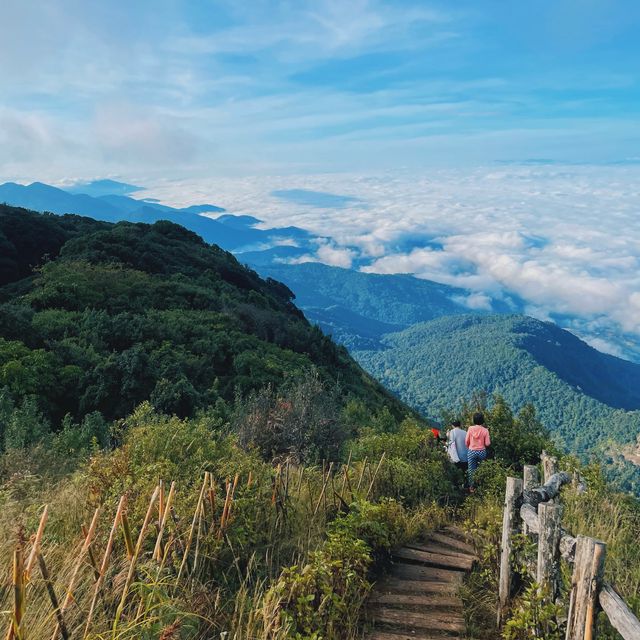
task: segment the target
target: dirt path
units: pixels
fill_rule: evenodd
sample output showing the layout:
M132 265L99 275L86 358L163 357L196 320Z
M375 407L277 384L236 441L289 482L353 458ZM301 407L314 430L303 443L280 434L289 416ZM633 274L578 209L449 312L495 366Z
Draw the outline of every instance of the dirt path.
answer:
M462 600L458 594L465 572L469 572L475 559L473 547L467 542L464 532L454 527L448 527L441 531L433 534L425 544L410 544L398 550L394 556L393 568L383 580L377 583L369 600L368 617L374 627L367 637L368 640L441 640L465 637L465 626Z

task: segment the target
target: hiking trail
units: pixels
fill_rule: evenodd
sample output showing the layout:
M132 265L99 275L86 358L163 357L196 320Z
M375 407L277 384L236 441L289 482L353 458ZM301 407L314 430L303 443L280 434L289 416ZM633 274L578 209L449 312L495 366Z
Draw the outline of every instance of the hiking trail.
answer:
M372 626L372 631L366 636L366 640L444 640L454 638L464 638L466 632L462 600L458 593L465 573L469 572L476 557L467 535L457 527L449 526L430 535L425 543L408 544L393 553L394 564L389 574L376 584L368 601L367 617Z

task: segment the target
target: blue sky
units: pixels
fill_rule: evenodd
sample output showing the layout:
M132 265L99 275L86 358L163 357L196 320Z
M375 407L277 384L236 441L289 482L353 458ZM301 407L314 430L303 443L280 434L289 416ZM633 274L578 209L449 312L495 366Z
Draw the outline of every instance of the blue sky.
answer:
M640 156L640 3L634 0L575 0L418 2L361 0L271 1L151 0L96 2L77 0L3 0L0 9L0 177L55 180L110 175L126 178L376 171L441 166L460 166L539 159L563 163L636 162Z

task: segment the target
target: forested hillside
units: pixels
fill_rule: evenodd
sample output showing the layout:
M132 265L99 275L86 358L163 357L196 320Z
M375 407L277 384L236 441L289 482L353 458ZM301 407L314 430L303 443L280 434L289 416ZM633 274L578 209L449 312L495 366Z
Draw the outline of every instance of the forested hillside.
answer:
M80 422L89 420L97 437L104 422L123 417L146 399L159 411L186 417L205 407L231 404L235 398L270 385L277 387L297 379L312 366L317 368L322 379L339 385L342 398L355 397L374 410L385 404L399 415L404 409L354 363L346 351L309 324L293 303L289 288L273 280L262 280L256 273L240 265L232 255L204 241L190 231L166 221L151 225L123 223L114 225L76 216L42 215L2 205L0 209L0 285L0 379L3 438L7 444L27 444L44 430L57 429L63 419ZM18 428L18 422L35 426Z
M305 263L301 264L283 264L257 265L256 269L263 275L272 277L286 284L296 295L296 302L310 320L316 323L329 335L352 350L381 348L380 340L384 334L401 330L420 322L431 320L437 317L469 313L470 309L466 302L469 294L466 290L402 274L386 275L367 273L325 265L320 263ZM494 311L503 313L514 310L508 304L497 302ZM480 309L478 313L487 313L487 309Z
M542 420L569 450L585 452L608 440L624 443L634 442L640 427L640 366L596 351L568 332L554 325L523 316L460 316L441 318L385 337L385 350L355 352L356 357L375 376L407 402L427 415L437 419L443 409L455 405L475 391L500 392L516 409L531 401L536 406Z

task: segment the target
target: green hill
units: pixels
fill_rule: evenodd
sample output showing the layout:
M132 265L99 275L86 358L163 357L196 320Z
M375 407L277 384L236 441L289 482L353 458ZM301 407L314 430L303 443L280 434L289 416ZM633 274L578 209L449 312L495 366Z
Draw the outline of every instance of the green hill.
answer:
M310 320L318 325L329 335L352 350L377 349L384 334L404 329L416 323L432 320L436 317L470 313L469 308L464 303L469 291L403 274L385 275L361 272L314 263L257 265L256 268L262 275L272 277L286 284L296 294L296 302ZM503 303L496 303L494 311L502 313L513 310Z
M640 366L596 351L568 332L551 323L543 322L528 317L513 316L461 316L441 318L386 336L383 351L359 351L354 354L363 366L410 405L431 417L438 418L443 410L456 404L477 390L500 393L517 409L530 402L535 405L542 420L571 451L585 452L610 439L622 443L634 442L640 429Z
M324 380L338 382L344 396L354 396L373 409L388 405L399 414L405 410L354 362L343 347L337 346L316 327L312 327L292 302L293 295L285 285L263 278L241 264L229 253L205 242L189 230L166 221L151 225L127 223L109 224L75 216L44 215L0 205L0 415L0 427L7 430L7 407L34 406L55 429L66 414L79 421L96 412L107 421L127 416L138 404L149 399L158 410L186 417L211 404L232 403L237 394L244 395L268 385L277 388L315 366Z

